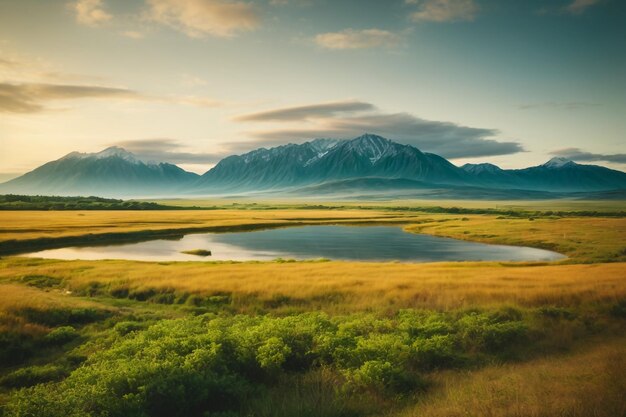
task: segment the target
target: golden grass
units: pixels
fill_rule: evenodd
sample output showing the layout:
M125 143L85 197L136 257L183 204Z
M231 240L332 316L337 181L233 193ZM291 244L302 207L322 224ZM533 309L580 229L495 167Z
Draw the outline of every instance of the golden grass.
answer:
M66 261L8 258L0 261L0 280L11 280L27 274L39 274L63 279L69 289L82 290L96 281L109 290L123 288L132 291L154 290L158 292L171 292L203 295L230 294L235 302L242 305L250 298L265 301L288 296L286 304L306 308L320 308L331 311L410 308L444 309L511 304L530 307L548 305L571 306L594 303L613 303L626 297L626 263L530 266L521 264L477 263L442 263L420 264L338 262L306 263L207 263L203 262L157 263L126 261Z
M39 324L31 323L19 314L20 312L27 309L37 310L42 312L57 309L86 308L101 307L97 304L86 300L82 300L72 297L60 291L48 292L18 284L8 282L0 283L0 333L7 332L15 332L25 334L40 334L46 332L46 327Z
M151 230L166 230L195 228L200 230L212 227L275 224L326 223L374 221L379 222L416 219L416 214L408 214L358 210L195 210L185 211L172 211L0 211L0 241L33 239L51 237L81 236L86 234L117 233Z
M396 417L463 417L470 416L493 417L614 417L626 415L626 339L622 338L613 341L603 342L585 350L562 356L553 356L524 363L489 367L481 370L465 372L449 371L438 375L432 391L416 406L401 413Z
M406 227L408 231L482 242L513 245L520 245L550 249L568 255L574 261L626 261L626 218L577 217L571 218L539 218L534 220L501 218L495 216L473 215L448 219L443 222L433 221Z

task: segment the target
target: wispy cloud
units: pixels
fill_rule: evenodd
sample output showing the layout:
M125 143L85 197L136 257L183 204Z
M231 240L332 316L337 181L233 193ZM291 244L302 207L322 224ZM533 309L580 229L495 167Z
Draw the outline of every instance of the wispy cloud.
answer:
M345 101L330 102L310 105L281 108L267 111L243 115L236 117L235 120L248 122L253 121L303 121L309 119L313 119L334 116L341 113L373 110L377 108L370 103L359 101L349 100Z
M158 23L166 25L182 32L191 37L198 38L207 36L228 37L233 36L239 32L253 30L260 24L260 16L256 8L250 3L227 0L146 0L150 10L147 14L148 19Z
M496 129L468 127L449 122L431 121L419 118L408 113L382 113L371 103L360 102L338 102L333 105L326 103L272 110L238 117L234 120L250 122L269 122L280 123L276 128L265 130L255 130L247 133L261 144L274 146L290 142L300 142L321 137L345 139L354 138L366 132L378 134L399 142L412 145L424 151L435 153L448 158L455 158L504 155L525 151L518 142L495 140L500 132ZM345 103L353 103L354 107L346 106Z
M577 161L592 162L602 161L622 164L626 164L626 154L605 154L593 153L582 150L579 148L566 148L551 152L551 155L562 157Z
M360 30L348 29L341 31L318 34L314 39L319 46L329 49L361 49L383 47L395 47L401 42L401 36L395 33L386 30L376 29L372 29Z
M51 101L90 98L134 98L139 97L137 93L127 89L84 85L67 85L36 83L24 83L18 84L4 83L0 83L0 112L13 113L33 113L40 112L46 109L46 103Z
M111 145L119 146L137 155L141 160L148 161L167 162L175 164L214 164L223 158L227 154L223 153L198 153L186 152L184 147L179 141L169 138L152 138L154 139L133 140L129 140L112 143Z
M470 21L474 19L480 8L474 0L406 0L406 4L417 5L417 10L410 15L412 20L418 22L424 21L437 22Z
M75 12L77 22L84 25L91 26L97 26L112 19L113 16L104 10L102 0L78 0L78 1L68 4L68 7Z
M52 102L83 99L96 99L129 100L170 104L188 105L198 107L215 107L221 105L221 102L206 97L188 96L158 96L145 94L125 88L93 85L80 85L37 83L14 83L0 82L0 113L36 113L49 110L48 104Z
M573 14L581 14L585 12L589 8L600 3L602 0L573 0L570 4L564 7L564 11Z

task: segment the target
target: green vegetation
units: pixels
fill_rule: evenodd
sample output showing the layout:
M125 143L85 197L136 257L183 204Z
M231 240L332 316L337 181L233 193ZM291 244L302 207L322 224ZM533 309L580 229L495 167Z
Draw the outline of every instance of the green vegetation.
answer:
M210 255L212 254L210 250L198 249L194 249L196 250L191 250L181 251L181 253L199 256L202 257L212 256Z
M142 201L126 201L118 199L111 199L92 196L88 197L35 196L16 195L0 195L0 210L170 210L181 209L181 207L167 206L152 202Z
M502 204L502 202L488 202L474 207L458 206L459 201L450 201L449 205L443 206L432 204L414 205L391 205L382 203L375 205L351 204L287 203L278 202L258 203L228 203L223 200L214 201L200 200L163 200L159 201L110 199L92 196L86 197L38 196L16 195L0 195L0 210L256 210L319 210L326 211L349 210L361 210L391 212L446 214L484 214L505 216L513 218L562 217L626 217L626 210L620 200L609 202L610 209L606 208L607 203L603 201L598 202L592 201L584 202L572 201L568 204L567 200L558 203L559 209L549 209L540 202L529 202L522 205Z
M73 369L56 364L26 367L9 373L1 382L4 387L17 388L10 396L4 410L4 416L184 416L317 415L356 416L383 412L388 400L405 406L426 395L431 388L430 375L445 369L476 369L494 363L524 360L563 348L563 337L579 338L610 332L617 324L608 317L589 312L582 315L572 311L504 309L445 312L402 310L391 316L363 313L332 317L322 313L304 313L282 317L208 314L160 321L146 328L140 323L119 322L98 336L98 349L80 367ZM281 401L281 413L264 410L266 397L277 390L287 391L294 380L317 382L316 392L300 395L297 405ZM50 332L46 337L67 344L66 335L74 334L63 327Z

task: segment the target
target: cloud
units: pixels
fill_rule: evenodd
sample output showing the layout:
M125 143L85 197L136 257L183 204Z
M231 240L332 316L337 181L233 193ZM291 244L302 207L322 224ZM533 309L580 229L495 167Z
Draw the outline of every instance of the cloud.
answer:
M388 47L392 48L398 45L401 39L399 35L385 30L375 29L357 30L347 29L342 31L319 34L314 39L319 46L329 49L361 49L383 47Z
M119 146L133 153L140 159L146 161L168 162L174 164L212 164L216 163L224 157L227 156L226 153L194 153L184 152L184 146L174 139L166 138L154 138L156 139L132 140L122 141L110 144L115 146Z
M147 0L150 9L147 15L148 19L168 26L180 31L191 37L198 38L207 36L230 37L241 31L247 31L255 29L260 24L260 17L255 7L249 3L227 0Z
M568 13L575 14L581 14L585 12L588 8L597 4L602 0L573 0L570 4L564 7L564 11Z
M234 119L237 121L242 121L246 122L257 121L303 121L308 119L312 119L333 116L341 113L374 110L377 108L369 103L350 100L346 101L330 102L311 105L281 108L269 111L255 113L239 116Z
M573 160L578 161L591 162L602 161L622 164L626 164L626 154L600 154L587 152L582 150L578 148L566 148L551 152L551 155L562 157Z
M18 84L4 83L0 83L0 112L13 113L33 113L42 111L46 109L45 103L49 101L88 98L132 98L139 97L137 93L127 89L84 85L67 85L36 83L24 83Z
M596 103L582 102L545 102L543 103L533 103L520 105L518 109L525 110L532 110L536 109L549 108L569 110L576 110L584 108L600 106Z
M89 26L97 26L112 19L112 15L106 12L102 7L102 0L79 0L74 3L69 4L68 7L76 13L76 20L81 24Z
M73 85L38 83L10 83L0 82L0 113L35 113L48 110L47 104L54 101L83 99L88 98L126 100L134 100L159 103L189 105L199 107L213 107L220 106L220 102L206 97L186 96L151 96L123 88L89 85Z
M470 21L474 19L480 7L472 0L406 0L406 4L412 4L417 5L418 9L411 14L411 19L417 22L426 21L437 22Z
M340 112L329 103L281 109L237 117L235 120L250 122L266 122L271 121L290 125L269 130L258 130L247 133L264 145L276 146L291 141L300 142L316 138L331 138L348 139L356 137L366 132L377 134L399 142L412 145L424 151L435 153L448 158L479 157L511 154L524 151L523 147L517 142L496 140L495 138L500 132L496 129L468 127L449 122L431 121L419 118L408 113L385 113L378 111L373 104L362 102L336 102L359 104L353 108L339 106Z

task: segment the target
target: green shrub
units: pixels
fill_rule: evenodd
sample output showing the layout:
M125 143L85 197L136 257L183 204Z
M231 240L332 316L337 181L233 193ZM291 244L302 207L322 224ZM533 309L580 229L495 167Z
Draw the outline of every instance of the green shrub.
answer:
M388 394L401 394L421 386L421 372L484 361L512 353L528 339L529 329L521 312L514 309L504 309L493 312L471 311L448 313L407 310L385 317L365 313L333 317L320 313L308 313L282 317L208 314L180 319L163 320L147 328L137 321L118 322L112 329L123 336L109 347L93 354L63 381L23 389L13 395L7 406L5 417L28 416L55 417L59 415L101 417L127 416L170 417L215 415L240 412L241 405L267 393L276 382L292 376L313 373L317 370L331 370L337 377L333 383L338 392L361 391L384 391ZM62 334L76 335L74 330L60 328L49 334L64 341ZM544 337L538 331L535 337Z
M65 377L68 373L64 368L52 365L46 365L44 366L35 366L19 369L7 375L0 380L0 385L9 388L16 388L27 387L47 382L59 380Z
M453 366L460 361L459 354L456 349L454 337L449 335L444 336L440 335L436 335L425 339L419 338L414 341L411 347L411 356L417 367L421 369L429 369L449 367Z
M45 336L45 340L48 344L53 345L62 345L71 341L79 337L79 333L71 326L63 326L53 330Z
M282 365L286 362L287 358L291 353L291 348L282 340L277 337L271 337L266 340L264 344L259 347L256 356L258 362L261 368L273 371L280 369Z
M111 316L111 312L104 310L93 308L67 308L45 309L25 308L18 311L17 313L25 318L30 322L41 324L46 326L77 325L85 324L95 322Z
M370 360L362 364L359 368L345 372L349 382L348 388L357 390L362 389L372 389L380 391L407 392L416 386L417 379L409 374L404 368L383 360Z
M142 323L133 321L122 321L124 322L119 322L115 324L113 328L117 333L121 335L125 335L129 333L138 331L143 329L146 327Z

